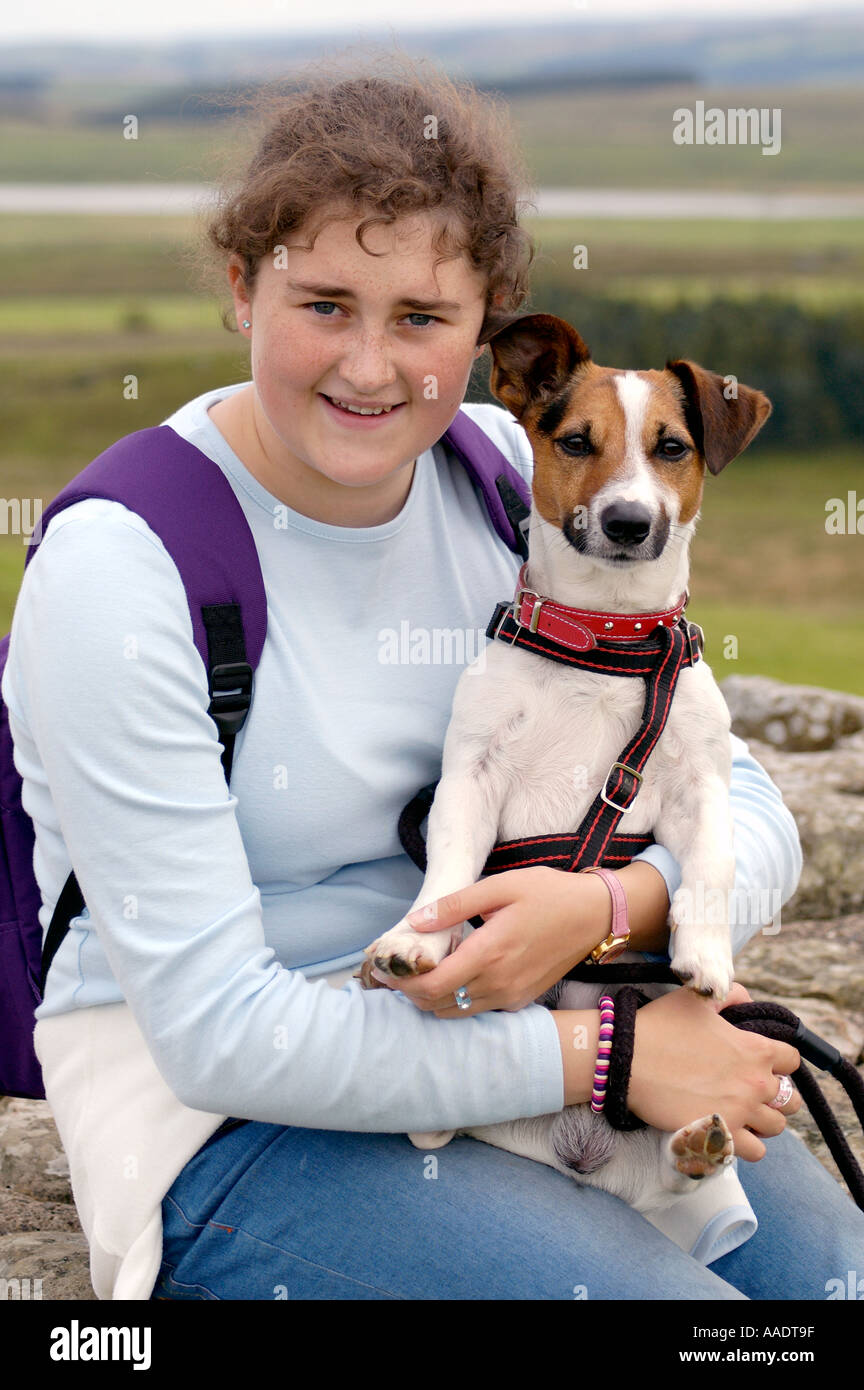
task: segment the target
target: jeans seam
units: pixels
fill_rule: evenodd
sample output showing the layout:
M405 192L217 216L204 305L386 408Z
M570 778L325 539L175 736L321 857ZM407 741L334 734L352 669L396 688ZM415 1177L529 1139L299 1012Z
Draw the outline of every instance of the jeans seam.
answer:
M268 1248L276 1250L290 1259L326 1273L345 1282L404 1301L405 1296L380 1286L353 1277L319 1262L299 1255L280 1245L257 1236L240 1225L231 1226L231 1232L242 1234L248 1239ZM225 1226L210 1221L208 1224L211 1228L225 1232Z
M293 1260L326 1273L348 1283L404 1301L404 1296L393 1291L355 1278L316 1261L301 1256L286 1248L257 1236L241 1226L233 1225L230 1231L242 1234L252 1241L275 1250ZM166 1195L163 1200L171 1204L189 1228L200 1233L206 1229L225 1231L225 1225L211 1220L199 1223L191 1221L174 1198ZM174 1280L178 1287L195 1287L208 1288L204 1284L186 1285ZM171 1269L176 1268L163 1261L163 1267ZM213 1298L220 1297L214 1293Z
M176 1266L164 1260L156 1280L156 1285L168 1281L178 1289L185 1290L202 1289L213 1299L217 1301L223 1301L219 1295L202 1283L187 1284L175 1278Z
M167 1194L163 1199L163 1203L167 1203L171 1205L179 1215L185 1224L191 1229L204 1230L209 1223L208 1221L200 1222L195 1222L190 1219L183 1210L175 1198Z

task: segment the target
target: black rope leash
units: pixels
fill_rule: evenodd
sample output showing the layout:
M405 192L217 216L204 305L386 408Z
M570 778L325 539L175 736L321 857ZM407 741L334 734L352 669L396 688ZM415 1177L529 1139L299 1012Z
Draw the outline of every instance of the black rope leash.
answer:
M720 1011L720 1016L738 1028L792 1044L805 1059L836 1077L848 1095L860 1124L864 1130L864 1081L854 1065L844 1058L835 1047L808 1029L797 1015L783 1005L769 1001L753 1001L730 1006ZM649 1001L643 992L626 984L615 996L615 1021L604 1114L612 1127L623 1132L646 1127L627 1107L627 1093L631 1071L637 1009ZM857 1206L864 1211L864 1175L822 1090L803 1060L791 1078L808 1107ZM622 979L624 972L632 972L629 977L655 981L662 972L662 983L670 976L677 982L668 966L602 966L590 975L598 983Z

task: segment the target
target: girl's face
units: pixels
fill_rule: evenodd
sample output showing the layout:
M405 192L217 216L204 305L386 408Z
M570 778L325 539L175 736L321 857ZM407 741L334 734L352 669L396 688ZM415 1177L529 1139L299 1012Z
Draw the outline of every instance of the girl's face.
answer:
M433 271L432 216L425 213L364 231L365 244L380 255L369 255L354 239L358 216L325 224L310 252L291 241L261 260L250 301L247 297L237 257L228 265L240 333L250 337L254 391L248 394L254 418L252 434L263 453L269 489L303 511L303 500L318 512L327 512L345 488L366 490L365 502L400 508L410 486L413 460L442 436L462 402L473 362L483 349L476 346L485 311L485 277L471 267L465 257L443 261ZM370 417L349 413L333 401L368 407L391 406L390 412Z

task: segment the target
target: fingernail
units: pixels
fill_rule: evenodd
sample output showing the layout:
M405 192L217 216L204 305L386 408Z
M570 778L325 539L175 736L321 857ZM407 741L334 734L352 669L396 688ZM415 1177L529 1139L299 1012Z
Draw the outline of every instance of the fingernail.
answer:
M386 984L390 983L391 976L389 977L373 966L370 972L372 977L381 983Z
M412 926L422 925L424 923L437 920L437 901L435 901L407 915L406 921Z

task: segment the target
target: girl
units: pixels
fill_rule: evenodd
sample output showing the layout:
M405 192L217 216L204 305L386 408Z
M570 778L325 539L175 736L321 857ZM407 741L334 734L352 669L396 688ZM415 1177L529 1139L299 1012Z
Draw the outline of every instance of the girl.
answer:
M391 74L315 75L263 113L265 130L246 173L212 218L208 232L230 284L239 332L250 341L252 378L188 402L165 422L211 457L233 486L254 535L268 597L268 635L228 789L178 570L144 520L117 503L89 498L54 517L21 585L4 687L28 809L35 822L45 924L73 863L87 904L54 958L35 1041L90 1249L93 1287L101 1299L560 1299L821 1298L831 1274L864 1266L864 1218L796 1138L782 1131L800 1096L776 1109L779 1079L799 1065L794 1048L736 1030L710 1004L681 989L639 1011L629 1101L640 1117L669 1131L716 1108L731 1124L748 1199L671 1238L620 1201L528 1160L461 1136L430 1162L404 1135L548 1113L589 1098L598 1033L597 1013L549 1012L531 1002L609 932L610 896L598 877L524 869L470 887L470 910L490 918L438 971L395 990L364 992L352 977L366 945L412 905L420 879L396 839L397 813L414 791L437 775L458 665L384 662L381 634L401 628L483 630L497 598L512 591L518 562L498 539L462 467L438 442L462 403L471 370L496 319L523 304L531 246L515 215L524 174L503 111L486 97L405 63ZM736 887L795 889L801 857L793 821L766 774L735 739ZM620 871L636 948L662 952L678 866L659 845ZM528 439L504 409L486 405L468 411L529 479ZM463 1012L452 1001L456 977L476 1002ZM738 948L760 922L738 928Z

